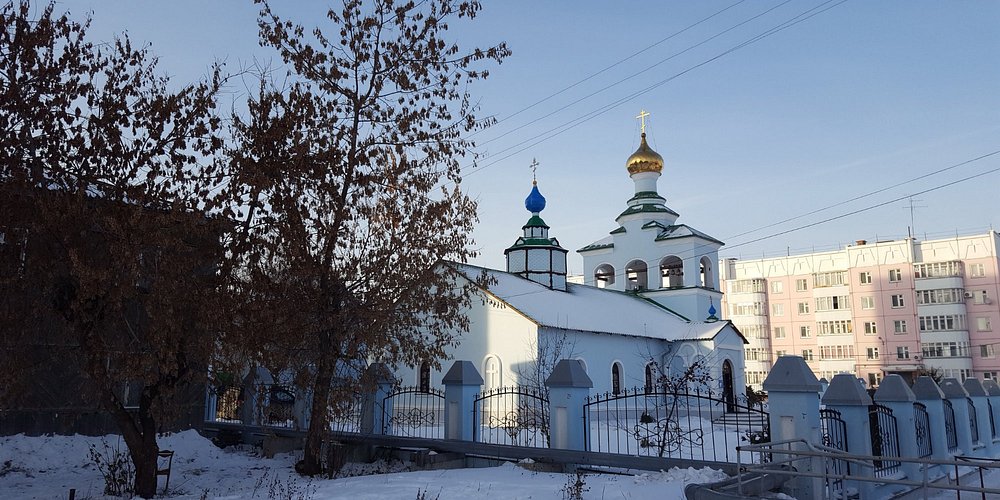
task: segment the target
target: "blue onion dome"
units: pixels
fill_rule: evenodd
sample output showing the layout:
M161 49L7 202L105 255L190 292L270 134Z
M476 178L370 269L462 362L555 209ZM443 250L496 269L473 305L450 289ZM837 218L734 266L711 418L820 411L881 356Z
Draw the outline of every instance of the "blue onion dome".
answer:
M715 316L717 312L716 307L715 309L714 304L711 304L708 310L709 316Z
M533 186L531 192L525 200L525 208L530 212L536 214L542 211L546 205L546 201L537 188L537 183L533 182Z

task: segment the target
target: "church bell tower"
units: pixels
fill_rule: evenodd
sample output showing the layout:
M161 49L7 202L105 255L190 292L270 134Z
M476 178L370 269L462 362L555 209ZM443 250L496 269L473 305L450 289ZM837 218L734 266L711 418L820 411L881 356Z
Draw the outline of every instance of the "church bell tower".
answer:
M550 238L548 234L549 226L540 218L540 213L545 207L546 201L537 188L537 179L533 179L531 191L525 201L525 207L532 215L522 229L524 234L517 239L513 245L505 250L508 271L556 290L566 291L567 250L561 247L555 238ZM532 168L537 167L537 162L532 162Z

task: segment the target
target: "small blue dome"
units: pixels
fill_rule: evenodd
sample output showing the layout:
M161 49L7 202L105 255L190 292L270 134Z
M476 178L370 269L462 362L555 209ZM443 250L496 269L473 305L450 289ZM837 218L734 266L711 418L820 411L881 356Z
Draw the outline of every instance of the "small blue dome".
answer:
M712 304L708 310L709 315L711 316L715 316L717 312L715 306L714 308L714 304Z
M545 199L538 190L537 185L533 185L531 192L525 200L525 208L532 213L540 213L545 207L546 203Z

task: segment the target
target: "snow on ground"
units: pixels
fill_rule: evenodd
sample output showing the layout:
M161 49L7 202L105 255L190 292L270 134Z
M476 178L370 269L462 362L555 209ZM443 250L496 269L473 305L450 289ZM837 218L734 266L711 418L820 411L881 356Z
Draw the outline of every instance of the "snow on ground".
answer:
M353 500L378 499L412 500L419 498L446 500L489 498L516 499L563 499L564 489L576 480L576 475L535 472L510 464L487 468L415 471L406 472L407 466L400 462L382 462L374 464L347 464L344 473L386 472L380 474L329 479L309 479L298 476L292 468L295 457L291 454L279 455L272 459L259 456L257 450L247 447L220 449L194 431L187 431L159 438L160 448L175 451L168 498L204 498L237 499L250 498L305 499L349 498ZM103 498L104 481L89 455L90 446L126 449L117 437L51 436L31 437L19 436L0 437L0 498L68 498L70 488L75 488L78 500ZM724 473L709 469L676 469L634 475L586 474L584 499L605 499L682 498L685 484L717 481L726 477Z

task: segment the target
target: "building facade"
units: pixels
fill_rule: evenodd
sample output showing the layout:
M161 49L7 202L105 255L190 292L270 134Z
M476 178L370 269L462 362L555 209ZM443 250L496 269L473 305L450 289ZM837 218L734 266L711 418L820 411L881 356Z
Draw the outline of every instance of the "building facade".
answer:
M1000 369L1000 329L998 232L992 231L982 234L927 241L909 239L871 243L861 240L841 250L752 260L723 259L720 264L724 301L723 314L751 341L745 350L748 383L759 387L777 357L788 354L803 356L818 377L830 379L837 373L854 373L870 386L876 386L886 374L897 373L907 377L928 371L963 380L969 377L997 380Z

